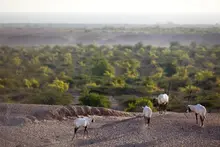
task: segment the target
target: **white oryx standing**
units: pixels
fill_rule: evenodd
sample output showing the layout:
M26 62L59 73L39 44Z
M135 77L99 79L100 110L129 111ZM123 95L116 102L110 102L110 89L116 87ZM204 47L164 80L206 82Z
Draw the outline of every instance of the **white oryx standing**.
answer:
M94 122L94 119L91 117L79 117L81 118L77 118L74 120L74 124L75 128L74 131L74 135L72 139L73 141L73 139L76 135L77 131L80 127L84 127L84 135L85 137L85 132L87 132L87 137L88 135L87 127L93 122Z
M198 114L200 116L201 126L202 128L204 125L204 121L206 117L207 110L206 109L203 105L199 104L195 105L188 105L187 108L187 113L191 112L191 111L195 113L196 119L196 124L198 124Z
M152 109L150 107L146 106L141 108L143 108L143 113L145 124L146 125L147 123L148 127L150 125L150 121L152 114Z
M153 102L155 106L159 108L159 113L162 114L164 110L164 114L166 112L167 106L169 102L169 96L166 94L160 94L158 97L153 100L155 102Z

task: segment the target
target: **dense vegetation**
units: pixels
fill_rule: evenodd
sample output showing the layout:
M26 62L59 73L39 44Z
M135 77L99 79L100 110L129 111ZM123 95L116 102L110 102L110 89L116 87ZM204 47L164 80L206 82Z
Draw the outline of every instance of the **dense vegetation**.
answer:
M75 91L82 92L86 87L91 95L82 95L91 97L101 106L109 107L110 103L106 101L105 96L102 99L106 105L96 98L105 95L121 96L126 95L134 95L138 97L153 97L165 91L167 92L169 83L171 84L169 93L171 98L170 102L169 109L174 110L181 110L186 103L194 103L198 102L205 105L209 108L220 108L220 45L210 46L198 45L194 42L188 46L184 46L176 42L172 42L168 48L145 45L138 43L133 46L124 45L104 46L99 46L95 44L87 45L80 44L73 46L56 46L24 47L14 47L0 46L0 100L6 102L36 103L51 104L68 104L72 102L73 98L70 93ZM81 102L87 104L91 102L85 101L81 97ZM125 103L125 99L118 99L120 103Z

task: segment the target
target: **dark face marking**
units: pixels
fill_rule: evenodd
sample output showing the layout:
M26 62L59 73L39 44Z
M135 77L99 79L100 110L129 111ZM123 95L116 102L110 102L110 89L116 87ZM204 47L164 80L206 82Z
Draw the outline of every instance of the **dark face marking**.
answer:
M189 106L187 106L187 112L191 112L191 110Z
M158 106L158 102L156 98L154 98L153 100L153 104L156 108Z
M93 118L91 122L94 122L94 120Z

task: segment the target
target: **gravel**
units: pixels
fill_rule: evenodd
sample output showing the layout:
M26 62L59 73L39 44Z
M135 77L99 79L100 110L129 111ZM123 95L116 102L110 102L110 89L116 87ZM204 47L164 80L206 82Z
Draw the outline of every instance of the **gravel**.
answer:
M185 117L183 113L168 112L166 115L160 115L154 112L150 127L145 127L144 124L143 118L139 117L127 118L129 117L105 117L99 116L95 117L95 122L88 127L89 137L83 139L83 128L80 129L75 139L71 141L74 129L73 124L73 120L60 121L52 120L43 121L16 126L0 126L0 147L15 147L20 145L20 147L69 147L73 146L94 147L144 147L148 146L163 147L167 146L172 147L178 146L208 147L216 147L220 146L220 114L214 113L209 113L207 116L208 121L205 121L205 126L202 128L195 123L195 116L192 114L188 114L188 118Z

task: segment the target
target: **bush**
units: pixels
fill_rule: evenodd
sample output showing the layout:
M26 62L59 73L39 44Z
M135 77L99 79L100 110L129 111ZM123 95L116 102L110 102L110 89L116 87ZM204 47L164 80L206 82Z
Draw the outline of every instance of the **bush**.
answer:
M39 82L35 79L33 78L29 80L28 79L24 79L24 81L25 87L30 88L38 88L39 86Z
M64 81L57 79L55 79L52 84L49 84L48 86L49 88L53 88L58 91L63 92L64 92L68 91L69 87L69 84L64 82Z
M153 104L150 99L146 98L139 98L134 101L133 100L135 99L132 99L130 100L134 102L128 103L128 107L124 110L127 111L132 112L133 111L137 112L138 111L142 111L142 106L146 106L146 105L152 109L153 110L154 110L153 105Z
M188 104L186 104L182 101L184 100L176 99L176 101L170 101L167 108L168 111L183 112L187 111L186 110L186 106Z
M80 97L79 100L82 105L86 105L90 106L101 107L109 108L111 104L109 100L106 96L94 93L89 93L87 94L86 94Z
M218 93L209 93L206 95L201 95L197 97L196 102L202 104L200 105L204 105L207 109L219 109L220 107L220 94Z
M38 94L32 99L31 99L30 103L39 104L56 105L66 105L71 103L73 98L72 95L71 95L67 93L63 93L52 89L48 89L50 90L43 91Z
M131 99L131 95L129 99L128 97L128 99L123 101L122 104L126 107L130 106L129 105L129 104L134 103L136 102L137 98L133 97Z

